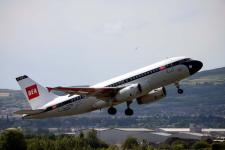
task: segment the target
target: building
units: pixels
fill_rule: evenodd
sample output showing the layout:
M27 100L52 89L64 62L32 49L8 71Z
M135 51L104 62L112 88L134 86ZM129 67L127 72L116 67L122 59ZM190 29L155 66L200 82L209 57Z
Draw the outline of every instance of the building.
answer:
M125 142L126 139L130 137L134 137L135 138L140 142L141 142L144 140L149 143L158 144L165 142L171 135L170 133L158 132L153 131L155 130L144 128L93 128L97 133L98 138L108 144L116 145L120 145ZM83 130L79 130L80 132L82 131L84 135L85 135L93 129L85 129ZM77 135L80 133L76 132L72 132L74 133L67 133L67 135Z
M80 129L74 130L71 132L64 133L70 135L79 135L82 131L85 136L86 134L92 130L96 130L98 138L107 143L107 144L120 145L129 137L133 137L137 139L140 143L144 140L149 143L158 145L159 144L166 142L168 139L173 138L177 138L187 140L197 140L216 139L217 137L221 137L225 134L225 129L203 129L195 128L194 130L189 128L160 128L155 130L144 128L95 128L91 129ZM212 136L212 133L215 134L214 136ZM215 135L221 135L219 136L215 136Z
M170 137L180 138L181 139L185 139L200 140L204 140L211 139L211 136L208 134L199 133L189 132L179 132L174 134Z

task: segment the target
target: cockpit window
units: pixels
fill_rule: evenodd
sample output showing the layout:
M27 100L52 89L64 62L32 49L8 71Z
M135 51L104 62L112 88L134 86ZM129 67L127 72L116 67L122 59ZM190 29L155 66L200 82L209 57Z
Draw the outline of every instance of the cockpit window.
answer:
M186 59L181 60L181 62L185 62L189 60L190 60L190 58L186 58Z
M189 58L185 58L187 59L180 60L179 63L180 64L185 62L191 59Z
M188 58L185 58L185 59L180 60L173 63L173 65L176 65L181 64L192 59Z

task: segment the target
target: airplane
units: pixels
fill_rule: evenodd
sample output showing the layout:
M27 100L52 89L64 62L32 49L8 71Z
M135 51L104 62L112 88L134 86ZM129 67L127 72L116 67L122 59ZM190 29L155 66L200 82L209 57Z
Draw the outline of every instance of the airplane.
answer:
M122 103L126 103L127 107L125 110L125 115L130 116L134 113L130 106L130 105L134 100L139 104L148 104L160 100L166 96L166 90L165 86L171 84L175 85L179 94L183 93L179 83L182 80L196 73L202 68L203 64L201 61L191 59L191 58L180 56L166 59L143 68L131 72L91 86L69 87L44 87L34 81L26 75L18 77L16 79L32 109L28 110L19 110L14 113L21 115L23 119L39 119L53 117L57 117L75 115L81 114L105 108L108 108L108 114L113 115L117 114L117 110L114 106ZM56 95L54 91L64 92L65 94L61 96Z

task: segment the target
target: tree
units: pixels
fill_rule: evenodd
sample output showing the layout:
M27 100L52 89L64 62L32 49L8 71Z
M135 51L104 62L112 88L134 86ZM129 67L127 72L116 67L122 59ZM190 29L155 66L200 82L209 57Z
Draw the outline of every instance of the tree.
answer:
M141 144L139 144L140 149L139 147L139 149L144 150L153 150L154 149L146 140L142 140Z
M198 142L194 143L192 147L197 150L198 149L206 149L211 147L210 144L209 144L205 141L196 141Z
M170 146L170 145L163 143L165 144L160 144L159 149L162 150L160 149L165 150L171 149Z
M27 150L53 150L55 149L54 145L54 141L50 139L50 138L46 136L47 137L35 137L28 139L27 140Z
M119 149L116 145L112 145L110 146L105 150L119 150Z
M26 150L27 147L24 136L20 130L16 129L7 129L9 130L5 130L0 136L0 149L3 150Z
M212 146L212 150L224 150L225 148L225 143L219 142L217 143L213 143Z
M132 137L128 137L124 143L123 142L122 147L124 150L127 149L134 149L134 148L139 146L137 139Z
M185 146L181 143L175 143L170 147L174 150L181 150L185 149Z
M188 149L188 144L185 142L181 140L176 140L172 143L171 148L171 149L175 150L179 150Z
M79 135L80 140L81 139L84 139L84 135L82 131L81 131Z
M86 139L88 144L93 148L95 149L98 148L106 148L109 146L107 144L102 141L98 139L97 134L98 133L94 130L90 130L92 131L88 132Z

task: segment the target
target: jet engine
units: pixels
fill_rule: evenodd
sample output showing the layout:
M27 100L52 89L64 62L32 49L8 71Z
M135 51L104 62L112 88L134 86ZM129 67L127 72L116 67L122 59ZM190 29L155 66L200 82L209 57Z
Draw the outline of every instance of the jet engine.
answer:
M137 103L140 104L147 104L153 102L154 102L161 99L166 96L166 91L165 87L161 87L156 89L155 89L149 92L148 94L141 97L137 98Z
M134 84L130 85L124 88L119 91L118 92L115 97L115 100L120 102L123 101L128 101L136 98L137 96L138 98L139 93L140 95L142 91L141 86L140 84Z

